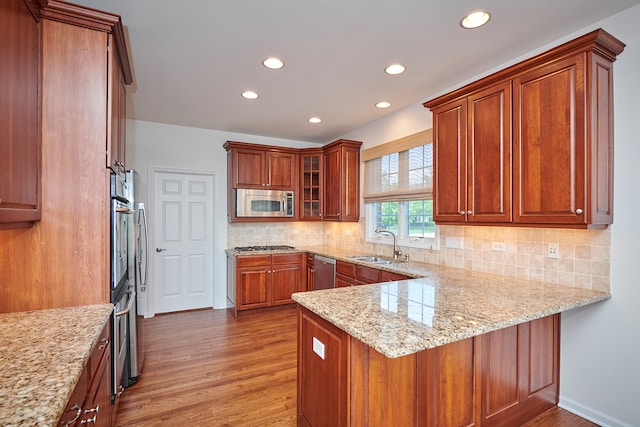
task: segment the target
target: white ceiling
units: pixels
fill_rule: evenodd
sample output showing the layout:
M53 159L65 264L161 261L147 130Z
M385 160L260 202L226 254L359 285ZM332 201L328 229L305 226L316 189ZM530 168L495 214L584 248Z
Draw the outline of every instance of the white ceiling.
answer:
M461 82L636 4L639 0L454 0L131 0L71 0L76 3L120 14L126 29L135 82L128 90L128 117L133 119L232 132L324 143L412 103L419 102ZM487 26L474 30L464 30L458 24L463 15L480 8L486 8L493 16ZM285 68L279 71L267 70L260 62L268 56L278 56L285 61ZM383 69L396 61L408 67L405 73L397 76L386 75ZM244 100L239 94L248 88L257 91L261 96L255 101ZM382 100L390 101L393 107L384 110L376 109L374 104ZM322 123L314 125L307 122L310 116L322 117ZM615 29L606 29L615 36Z

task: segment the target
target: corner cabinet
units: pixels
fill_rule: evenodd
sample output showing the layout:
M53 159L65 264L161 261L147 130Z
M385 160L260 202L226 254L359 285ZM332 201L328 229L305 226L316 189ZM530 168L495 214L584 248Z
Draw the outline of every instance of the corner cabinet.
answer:
M613 221L613 63L626 45L600 29L423 104L433 111L434 124L435 160L434 220L443 224L475 223L584 228L604 228Z
M0 229L29 227L41 218L41 175L40 117L41 109L41 24L33 15L23 0L3 0L3 5L0 9L0 52L0 92L2 96L0 103Z
M360 199L359 195L360 187L360 174L359 170L361 142L341 139L333 142L324 147L324 221L348 221L357 222L359 218Z

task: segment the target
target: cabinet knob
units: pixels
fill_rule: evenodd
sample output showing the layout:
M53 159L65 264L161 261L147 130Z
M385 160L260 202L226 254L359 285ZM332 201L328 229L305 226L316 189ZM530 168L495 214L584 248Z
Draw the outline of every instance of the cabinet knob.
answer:
M103 338L99 343L97 347L99 350L103 350L107 345L109 341L105 338Z
M469 209L466 213L469 215L473 214L472 213L471 209L470 211Z
M581 214L583 213L583 210L578 208L577 210L576 208L576 214L580 215Z
M464 211L460 211L460 215L464 215L467 213Z

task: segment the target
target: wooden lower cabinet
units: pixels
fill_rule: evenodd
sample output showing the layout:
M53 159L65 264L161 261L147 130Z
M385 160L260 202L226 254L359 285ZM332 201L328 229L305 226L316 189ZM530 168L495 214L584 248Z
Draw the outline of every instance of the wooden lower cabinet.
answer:
M380 277L382 271L378 269L342 261L338 260L336 262L336 287L342 287L355 286L359 285L377 283L381 282Z
M350 343L349 337L346 333L315 315L302 309L299 313L299 321L298 340L299 344L298 359L298 425L305 426L348 426L348 402L349 398L348 379L348 362Z
M559 393L559 315L554 315L398 358L388 358L301 306L299 310L298 365L298 426L334 426L390 425L443 427L476 426L504 426L519 425L556 405Z
M234 292L234 296L231 300L234 306L234 316L242 310L292 303L291 294L305 290L303 253L287 253L284 254L240 256L235 258L235 273L231 271L227 274L234 274L234 282L229 285Z
M112 414L110 377L111 369L111 356L109 334L111 322L107 322L94 348L62 415L57 426L77 426L89 424L101 427L110 427L116 414Z

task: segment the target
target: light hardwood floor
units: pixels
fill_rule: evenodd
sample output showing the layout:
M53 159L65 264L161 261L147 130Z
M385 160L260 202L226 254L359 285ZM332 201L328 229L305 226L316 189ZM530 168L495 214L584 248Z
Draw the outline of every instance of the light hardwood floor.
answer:
M225 310L204 310L162 315L145 320L146 357L141 378L136 384L126 390L121 399L115 426L248 426L295 426L296 402L296 314L295 305L272 309L242 312L236 320ZM526 427L592 427L596 425L561 409L555 408L528 423Z

